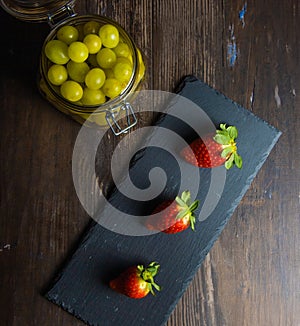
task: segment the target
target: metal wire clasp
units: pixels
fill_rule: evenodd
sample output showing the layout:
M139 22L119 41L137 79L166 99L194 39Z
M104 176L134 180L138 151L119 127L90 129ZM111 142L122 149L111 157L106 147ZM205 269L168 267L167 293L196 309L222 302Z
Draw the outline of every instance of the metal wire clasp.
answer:
M52 28L65 19L68 18L72 17L77 15L78 14L74 11L74 7L72 5L68 4L62 7L58 10L48 13L47 16L48 23L51 27Z
M113 109L106 112L106 120L111 129L116 136L117 136L123 133L127 133L129 129L133 127L137 123L137 119L133 109L129 102L127 102L122 105L116 110ZM121 127L116 118L120 115L121 111L125 111L127 125L123 128Z

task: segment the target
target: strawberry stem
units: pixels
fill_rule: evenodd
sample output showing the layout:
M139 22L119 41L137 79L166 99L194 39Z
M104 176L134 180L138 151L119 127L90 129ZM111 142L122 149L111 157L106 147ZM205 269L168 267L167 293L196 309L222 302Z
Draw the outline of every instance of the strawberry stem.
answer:
M176 217L176 219L181 219L189 215L189 219L191 228L194 232L195 219L194 212L198 207L199 203L199 200L195 200L195 201L191 203L191 196L190 192L186 190L187 191L182 192L181 197L177 196L175 200L179 207L179 212Z
M222 145L222 148L221 157L226 159L225 164L225 169L229 169L235 164L238 168L242 168L242 159L240 155L238 155L237 150L237 146L235 140L236 139L238 135L238 131L236 127L234 126L230 126L226 127L226 124L220 124L220 130L216 130L216 134L213 138L218 144Z
M157 274L160 267L160 265L156 262L152 262L146 268L142 265L138 265L137 268L139 272L139 276L146 282L148 283L149 289L152 294L155 295L155 292L153 291L153 287L158 291L162 290L161 289L161 287L157 284L154 282L154 278Z

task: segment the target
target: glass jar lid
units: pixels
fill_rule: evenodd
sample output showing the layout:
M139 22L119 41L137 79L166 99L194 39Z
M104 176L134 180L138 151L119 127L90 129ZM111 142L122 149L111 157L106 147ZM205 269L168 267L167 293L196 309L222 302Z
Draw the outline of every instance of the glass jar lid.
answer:
M21 20L29 21L34 22L39 22L48 21L51 25L55 25L54 21L59 20L64 16L68 17L76 15L73 8L76 0L42 0L38 1L22 0L0 0L0 4L8 13L17 18Z

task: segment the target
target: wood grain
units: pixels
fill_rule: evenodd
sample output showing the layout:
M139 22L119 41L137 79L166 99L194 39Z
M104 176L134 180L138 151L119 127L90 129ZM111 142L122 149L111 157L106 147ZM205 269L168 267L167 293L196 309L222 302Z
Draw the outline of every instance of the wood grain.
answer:
M224 231L207 258L169 320L167 326L226 325L292 326L300 324L299 302L300 298L299 207L299 113L300 75L299 68L300 48L297 30L300 13L298 0L274 1L248 1L244 28L239 19L239 12L244 5L243 1L210 1L206 0L166 1L127 0L121 1L78 1L76 6L81 14L96 12L115 18L129 31L147 58L147 78L142 88L171 91L183 75L194 74L283 131L283 135ZM0 138L1 166L0 251L0 312L1 324L9 326L30 325L83 325L83 323L51 304L41 296L45 286L64 261L66 254L73 249L90 219L80 205L73 187L71 172L72 149L80 126L54 109L40 97L35 85L39 49L48 31L47 26L19 22L0 10L0 21L2 29L0 99L1 121ZM110 178L107 159L117 142L109 133L106 140L107 151L100 153L104 168L103 187L109 187ZM230 66L228 60L228 45L232 38L232 25L238 54L235 64ZM142 115L139 126L151 124L152 115ZM128 147L135 145L133 140L128 136Z

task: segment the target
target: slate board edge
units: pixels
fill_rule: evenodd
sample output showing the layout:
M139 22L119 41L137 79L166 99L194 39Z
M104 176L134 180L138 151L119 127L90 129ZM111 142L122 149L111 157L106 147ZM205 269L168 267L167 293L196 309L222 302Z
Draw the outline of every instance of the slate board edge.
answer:
M76 313L76 310L68 306L66 306L59 300L52 298L47 294L45 295L46 299L53 303L65 311L71 314L71 315L79 320L80 320L89 326L99 326L99 324L94 324L89 322L89 321L84 319L83 317Z
M89 235L95 227L100 227L92 218L90 222L82 233L74 247L64 261L61 268L58 268L58 272L55 273L56 277L51 280L47 287L46 291L43 295L47 300L69 313L76 318L84 322L89 326L98 326L100 325L90 323L89 321L84 319L84 318L75 312L77 311L70 306L65 304L62 300L60 300L51 294L52 290L59 281L62 276L69 265L69 264L77 254L77 250L89 239Z
M225 100L230 102L236 106L238 108L248 115L251 115L253 118L261 120L264 124L266 124L269 128L274 130L275 132L279 134L278 138L274 141L274 145L270 146L270 151L278 140L278 139L282 133L279 129L270 124L262 118L247 109L238 103L231 99L221 92L208 84L198 79L196 76L192 75L189 75L182 77L174 91L176 93L184 97L185 96L181 93L184 87L187 83L198 83L208 88L213 92L220 96ZM188 98L188 99L192 101L192 100Z

